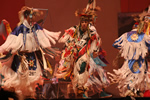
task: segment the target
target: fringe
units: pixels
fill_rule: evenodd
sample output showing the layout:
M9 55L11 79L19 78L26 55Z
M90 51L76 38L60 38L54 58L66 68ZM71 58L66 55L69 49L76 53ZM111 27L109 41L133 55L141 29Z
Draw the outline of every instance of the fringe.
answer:
M6 51L6 52L10 52L8 51L12 50L12 53L16 53L18 50L23 51L33 52L34 51L39 50L38 45L37 43L36 45L36 42L33 35L34 35L33 33L27 34L26 35L26 43L24 47L23 39L23 35L21 32L18 36L10 34L3 45L1 46L0 47L0 52L2 52L2 53ZM57 36L54 38L58 39L60 32L49 32L46 30L44 30L44 32L41 30L37 30L36 33L37 33L37 37L41 47L43 48L47 48L51 47L50 41L51 42L54 44L56 43L54 39L50 36L52 36L52 34L57 34L53 36Z
M87 87L91 87L93 91L94 89L95 91L94 87L95 88L94 86L96 86L97 89L95 90L99 90L99 93L102 89L103 88L107 87L110 83L108 79L107 78L106 74L103 68L101 67L103 66L98 65L97 66L91 57L90 59L90 64L89 62L90 66L89 73L90 77L85 85ZM97 73L99 78L96 77L98 76L94 74Z
M109 73L109 72L107 73L111 76L109 77L113 83L118 83L118 88L121 93L121 96L125 97L128 96L128 90L133 91L136 93L139 90L143 90L145 87L145 74L146 66L144 61L143 63L140 69L138 69L142 72L138 73L132 73L132 72L129 68L128 64L128 60L126 60L124 64L120 69L116 70L115 69L113 70L115 74ZM130 90L128 87L129 84Z
M13 56L14 57L13 55L10 60L8 62L2 63L3 66L1 70L0 69L0 73L4 76L4 79L2 79L2 84L3 84L2 88L6 89L4 90L8 90L12 87L16 88L15 89L15 92L18 94L22 94L26 96L30 96L35 93L35 84L37 83L41 83L42 79L39 77L42 75L40 65L39 65L37 57L36 56L37 62L37 67L36 72L34 76L29 76L29 70L25 69L27 70L22 70L23 65L26 65L27 68L27 63L29 63L24 60L26 60L25 58L22 62L22 64L20 64L19 69L17 72L17 73L12 70L11 68L11 64L13 60Z
M141 54L143 59L146 55L148 51L148 48L145 44L145 40L148 44L149 42L148 41L150 38L149 39L147 35L144 36L143 40L137 43L138 42L128 42L127 37L127 33L123 34L122 36L115 40L117 42L113 44L116 45L121 46L119 47L120 51L119 52L121 53L121 57L124 57L126 59L135 59L135 60L139 59L139 57Z
M75 64L73 72L74 78L72 79L73 89L76 90L76 87L81 88L84 86L87 81L89 77L89 73L87 69L87 68L88 67L87 65L85 69L85 73L84 71L82 74L79 74L80 68L80 64L81 66L82 62L86 62L88 66L88 64L88 61L89 63L87 54L85 54L80 58L79 59Z

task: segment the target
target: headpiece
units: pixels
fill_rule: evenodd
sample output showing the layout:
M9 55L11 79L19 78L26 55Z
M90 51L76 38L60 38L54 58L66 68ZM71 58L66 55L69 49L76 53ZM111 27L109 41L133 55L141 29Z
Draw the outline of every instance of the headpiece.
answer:
M95 20L97 17L96 11L100 11L101 10L99 6L96 7L96 0L89 0L88 4L87 4L86 8L83 9L82 12L78 10L75 12L75 16L79 16L80 18L80 20L87 19L90 21L93 21L94 22L93 25L95 22Z
M9 34L9 32L10 34L12 30L11 29L9 22L7 20L3 19L1 22L0 27L0 34L3 38L5 41L6 39Z
M140 14L139 13L140 20L143 20L145 16L150 16L150 4L149 7L146 9Z
M34 16L39 16L43 14L43 12L38 10L39 9L32 8L25 6L24 7L23 6L19 12L18 11L20 22L19 21L18 26L23 23L24 19L27 18L28 15L31 19L32 18L34 14Z
M140 22L138 26L138 33L144 32L145 34L149 35L150 31L150 22L147 23L143 20L147 20L146 19L150 21L150 17L147 16L150 16L150 4L149 7L146 9L140 14L139 15L140 18L139 19Z

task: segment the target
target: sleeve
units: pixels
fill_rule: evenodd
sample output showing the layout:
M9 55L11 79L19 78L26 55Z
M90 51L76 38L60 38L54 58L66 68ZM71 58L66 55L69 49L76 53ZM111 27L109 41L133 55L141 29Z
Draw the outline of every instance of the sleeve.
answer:
M122 35L117 39L115 41L112 46L115 48L120 49L122 48L124 39L125 39L127 33L125 33Z
M98 53L99 49L99 48L101 44L101 39L96 31L95 31L91 33L91 36L89 40L87 46L88 44L89 53L94 53L92 52L97 51Z
M146 38L145 43L148 48L148 51L150 51L150 35L147 36L146 34L146 36L145 40Z
M71 36L72 38L76 29L75 27L72 27L66 30L65 31L65 32L62 37L57 41L60 43L64 43L68 41Z
M24 43L21 41L22 39L21 35L19 35L22 31L22 25L20 26L15 28L8 36L6 40L0 47L0 51L1 53L8 52L11 50L13 51L14 54L18 48L19 49L22 45Z

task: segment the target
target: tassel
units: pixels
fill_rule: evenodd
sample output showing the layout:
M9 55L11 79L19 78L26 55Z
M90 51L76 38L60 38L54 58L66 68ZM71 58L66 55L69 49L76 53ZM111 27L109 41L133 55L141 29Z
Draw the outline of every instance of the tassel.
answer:
M42 55L43 63L44 69L47 69L46 58L45 60L44 54L45 54L41 48L39 47L40 50Z
M140 34L142 31L144 26L144 22L143 21L139 23L138 30L137 32Z
M47 70L50 72L51 76L53 72L52 67L48 60L46 58L47 65L50 70Z
M148 23L148 26L145 33L147 34L145 35L149 35L150 25L150 23Z

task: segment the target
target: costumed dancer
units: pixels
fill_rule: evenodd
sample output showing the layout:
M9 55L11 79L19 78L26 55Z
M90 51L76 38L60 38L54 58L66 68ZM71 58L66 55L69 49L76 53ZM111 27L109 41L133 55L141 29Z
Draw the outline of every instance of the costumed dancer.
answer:
M89 67L90 65L89 71L89 75L90 75L86 84L84 85L89 88L87 90L85 93L84 97L86 97L86 98L93 95L97 93L99 93L99 97L102 98L107 98L113 96L109 94L108 94L103 90L107 87L108 87L110 82L109 81L107 78L107 76L105 70L102 68L108 65L105 64L108 64L107 60L105 59L106 53L107 52L103 50L101 46L102 42L101 44L101 40L102 39L98 39L100 43L99 48L92 53L90 54L90 58ZM82 11L86 12L86 14L90 15L90 22L89 27L93 32L94 30L96 34L98 38L99 38L99 36L96 30L95 25L96 27L96 22L97 16L96 11L100 11L100 7L96 6L96 0L89 0L89 1L86 8ZM92 90L93 92L92 94L88 94L92 92L87 93L89 92L87 91Z
M150 48L148 49L149 51L145 59L146 61L147 71L147 75L146 76L147 80L145 84L146 84L146 88L144 93L143 96L144 97L150 97L150 80L149 82L150 74ZM146 14L149 13L150 13L150 10L148 6L139 16L140 16L140 20L142 20L142 18L146 15L148 16L144 18L146 19L145 20L143 26L143 32L147 33L148 36L150 33L149 34L150 30L149 32L150 28L149 30L150 24L150 19L149 21L150 17L149 19L150 15L150 14Z
M18 95L22 96L22 98L30 97L34 97L35 95L35 84L40 83L38 84L42 84L43 80L40 76L43 76L42 71L48 69L48 65L47 64L48 60L45 57L45 55L55 56L57 52L51 48L51 41L54 45L56 43L55 40L59 39L60 32L51 32L43 28L36 23L35 20L36 17L41 15L43 13L37 9L32 8L24 6L19 12L19 16L20 22L19 22L17 27L9 34L5 42L5 43L0 46L0 53L4 54L5 56L0 58L1 64L2 62L2 67L0 71L4 78L2 80L1 85L4 90L8 90L13 89Z
M92 41L96 38L95 35L94 35L92 39L90 38L94 33L92 34L89 29L89 16L84 14L83 13L80 17L80 25L77 25L68 29L65 33L59 40L60 43L65 43L66 45L65 50L63 50L63 53L61 57L62 58L60 61L60 67L59 67L57 72L56 75L57 78L64 78L71 74L71 77L73 74L72 81L73 87L75 91L76 95L77 94L77 90L81 90L83 92L85 89L84 84L86 83L89 76L88 72L89 60L90 52L91 52L93 48L90 49L91 46L95 46L93 45L95 44L91 45Z
M146 83L150 81L148 75L147 70L148 70L146 58L150 45L150 38L149 34L150 12L148 11L149 12L145 12L140 15L140 21L138 27L139 28L135 28L129 32L127 32L122 35L117 39L115 41L113 45L114 47L119 49L119 52L124 59L124 63L121 68L120 67L117 71L116 69L113 70L115 74L109 73L107 73L111 75L111 81L115 83L118 83L118 88L120 92L120 96L125 97L127 96L142 97L146 89L147 91L147 85Z
M101 42L98 34L94 26L92 25L95 24L91 21L95 21L92 18L92 12L88 13L88 10L83 10L83 12L82 13L78 12L74 13L78 16L80 16L80 21L79 25L77 25L66 30L65 34L60 38L58 42L67 44L66 45L61 57L60 64L59 68L58 68L56 76L59 78L69 79L71 78L72 83L74 91L77 94L82 94L83 97L88 97L88 95L86 95L88 87L89 87L100 82L99 86L102 82L101 82L96 78L91 76L91 79L89 79L89 68L91 69L90 74L96 70L99 69L98 71L102 72L100 76L103 77L104 80L103 81L105 85L107 84L108 86L109 82L104 73L104 71L101 66L98 68L98 64L96 64L95 63L93 59L93 54L96 54L100 52L99 47L100 49ZM98 63L105 65L97 56L99 55L97 55L95 59L97 59ZM90 4L94 1L89 0L89 4ZM91 82L89 82L93 79L94 80L95 78L95 81ZM96 65L94 67L92 64L94 64ZM87 85L86 83L88 82L89 84ZM99 88L99 87L100 86L96 87Z

